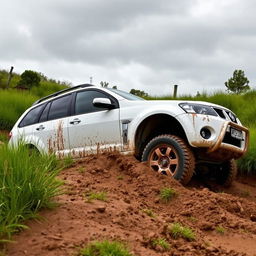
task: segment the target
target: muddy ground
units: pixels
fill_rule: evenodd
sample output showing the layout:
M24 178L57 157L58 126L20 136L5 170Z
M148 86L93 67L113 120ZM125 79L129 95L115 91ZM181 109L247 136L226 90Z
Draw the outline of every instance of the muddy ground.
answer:
M195 180L187 187L183 187L177 182L163 175L158 175L148 169L146 165L138 162L131 156L121 156L115 153L98 156L93 156L77 162L71 167L61 172L60 176L65 182L64 188L65 193L57 198L60 206L51 210L44 210L39 214L44 218L39 221L33 220L26 223L30 228L13 237L16 242L8 245L6 255L13 255L17 256L26 255L48 256L59 255L77 255L79 249L91 241L108 239L122 241L126 243L134 255L149 256L163 255L184 256L205 255L210 256L241 255L256 256L256 181L250 178L238 180L229 190L207 184L201 181ZM174 239L168 231L168 225L178 222L189 227L195 232L196 237L195 241L188 241L182 238ZM167 203L160 200L159 193L163 187L171 187L178 193L171 201ZM89 203L85 196L91 192L103 192L107 192L107 201L93 200ZM163 237L170 245L170 249L165 250L159 246L154 246L152 241ZM153 217L144 212L153 212Z

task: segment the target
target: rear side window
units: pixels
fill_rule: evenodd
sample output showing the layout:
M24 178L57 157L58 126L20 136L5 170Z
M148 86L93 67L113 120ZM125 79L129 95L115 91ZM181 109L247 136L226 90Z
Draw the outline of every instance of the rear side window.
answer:
M40 115L46 104L43 104L30 110L22 120L19 125L19 127L23 127L37 123Z
M48 116L48 120L58 119L59 118L63 118L69 115L70 102L71 98L71 94L66 96L65 96L52 101L52 102Z
M107 109L95 107L93 104L93 99L96 98L108 98L106 95L98 91L86 90L87 91L78 92L76 96L75 110L75 114L78 115L78 114L82 114L100 111L104 110L108 110Z

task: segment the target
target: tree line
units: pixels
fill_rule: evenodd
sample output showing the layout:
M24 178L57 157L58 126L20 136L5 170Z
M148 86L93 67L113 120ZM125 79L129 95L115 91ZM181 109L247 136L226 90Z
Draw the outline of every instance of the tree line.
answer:
M249 90L250 90L249 81L245 74L243 70L235 70L233 73L232 77L227 80L224 84L226 88L226 90L230 93L239 94L244 93ZM148 97L149 95L145 91L136 89L132 89L131 88L130 93L140 97ZM109 85L109 83L101 81L103 82L100 83L102 87L108 87ZM113 86L112 88L116 88L117 90L117 86ZM200 95L199 91L198 93L197 91L197 95Z
M71 86L71 84L66 82L62 82L47 78L46 76L41 73L35 71L29 70L25 70L20 76L17 74L9 74L16 78L16 83L15 87L23 89L30 89L33 87L38 87L41 81L46 81L58 84L67 86ZM245 74L243 70L234 70L232 77L227 80L224 84L228 92L231 93L240 94L250 90L249 81ZM149 95L145 91L136 89L130 89L130 93L140 97L148 97ZM0 69L0 88L6 88L6 86L3 81L5 76L5 79L8 75L8 72ZM111 87L109 83L105 81L101 81L100 84L104 88ZM111 88L117 89L116 85ZM12 77L9 78L12 79Z

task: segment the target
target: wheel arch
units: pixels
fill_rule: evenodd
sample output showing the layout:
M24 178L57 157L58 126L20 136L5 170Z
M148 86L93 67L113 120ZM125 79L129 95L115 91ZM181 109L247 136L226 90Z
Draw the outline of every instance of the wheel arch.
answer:
M158 114L154 114L147 117L143 120L141 121L136 130L134 138L134 144L135 158L140 159L144 148L151 139L162 134L168 134L175 135L183 139L187 142L187 137L185 132L181 124L176 118L172 116L167 114L160 113Z

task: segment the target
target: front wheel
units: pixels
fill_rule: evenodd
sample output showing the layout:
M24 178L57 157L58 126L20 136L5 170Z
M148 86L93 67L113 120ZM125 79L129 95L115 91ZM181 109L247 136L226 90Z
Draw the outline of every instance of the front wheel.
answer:
M152 139L146 146L143 152L142 157L142 161L147 161L151 169L159 173L171 176L177 180L184 185L188 183L192 177L194 172L195 166L195 160L194 155L192 151L188 145L180 138L176 136L170 135L161 135Z
M236 163L234 159L230 159L232 160L227 161L224 163L220 165L218 170L216 179L217 183L221 185L226 187L230 187L235 179L237 175L237 167Z

